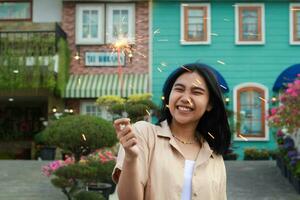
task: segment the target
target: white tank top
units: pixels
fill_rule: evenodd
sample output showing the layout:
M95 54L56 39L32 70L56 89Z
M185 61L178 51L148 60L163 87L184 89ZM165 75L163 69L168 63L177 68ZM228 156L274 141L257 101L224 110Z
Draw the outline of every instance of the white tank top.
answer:
M182 193L182 197L181 200L191 200L192 186L192 180L193 172L195 161L189 160L185 160L184 177L184 181Z

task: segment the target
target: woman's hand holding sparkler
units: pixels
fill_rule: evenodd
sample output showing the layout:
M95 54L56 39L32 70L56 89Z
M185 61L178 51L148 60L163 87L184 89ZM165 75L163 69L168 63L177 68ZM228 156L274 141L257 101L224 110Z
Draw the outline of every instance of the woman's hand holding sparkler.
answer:
M114 121L114 127L116 131L117 136L119 141L123 147L125 151L125 159L131 160L137 158L138 154L137 138L130 123L130 119L128 118L122 118Z

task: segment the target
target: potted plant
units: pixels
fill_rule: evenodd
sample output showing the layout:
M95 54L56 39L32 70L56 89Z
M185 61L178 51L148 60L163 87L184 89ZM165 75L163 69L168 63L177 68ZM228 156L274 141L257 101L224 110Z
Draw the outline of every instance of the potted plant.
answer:
M113 162L99 162L91 155L96 149L113 146L117 141L115 132L111 123L103 119L94 116L78 115L71 116L67 116L51 123L42 134L45 140L48 144L57 146L63 150L72 153L71 160L66 158L66 161L55 163L54 166L53 177L51 181L55 186L62 189L63 193L67 196L69 200L77 198L75 196L88 187L89 183L96 183L104 181L107 181L107 177L111 175L114 163ZM105 154L108 158L110 154ZM80 195L87 194L85 192Z

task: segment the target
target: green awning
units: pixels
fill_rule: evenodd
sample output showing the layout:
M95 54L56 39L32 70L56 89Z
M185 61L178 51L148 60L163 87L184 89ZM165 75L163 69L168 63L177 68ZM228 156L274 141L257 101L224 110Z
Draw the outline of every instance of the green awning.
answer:
M95 98L106 95L115 95L125 97L135 94L149 93L149 85L148 74L144 73L145 74L123 74L123 86L121 86L118 74L104 74L82 75L71 75L68 82L65 93L65 98Z

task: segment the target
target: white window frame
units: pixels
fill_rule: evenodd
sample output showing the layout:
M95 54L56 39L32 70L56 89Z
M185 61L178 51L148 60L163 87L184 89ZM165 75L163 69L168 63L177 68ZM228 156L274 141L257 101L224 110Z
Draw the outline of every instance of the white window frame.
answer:
M76 30L76 44L84 44L82 45L89 44L104 44L104 4L76 4L76 22L75 26ZM82 37L82 29L81 31L82 23L82 16L83 10L87 10L85 9L92 10L93 10L97 9L99 13L99 19L98 34L99 34L97 38L90 39L86 39Z
M290 44L293 45L300 45L300 39L299 41L295 41L294 38L294 21L293 12L294 14L293 8L296 7L300 7L300 3L291 3L289 9L289 18L290 34Z
M181 4L181 35L180 39L181 45L206 45L211 44L211 8L209 3L192 3L186 4L188 3L185 3ZM184 37L185 33L185 26L184 22L185 18L184 8L187 7L199 7L199 6L208 8L207 9L207 21L206 19L207 25L207 40L205 41L186 41Z
M127 9L128 11L128 38L126 38L129 44L134 44L135 38L135 4L131 3L127 3L129 4L107 4L106 11L106 34L107 38L106 43L114 43L119 38L113 38L113 25L112 27L113 21L113 16L112 18L113 9Z
M95 101L80 101L80 114L85 115L87 114L86 110L86 106L95 106L99 107L100 106L96 105ZM112 117L107 111L104 107L99 108L101 109L101 116L96 116L99 117L100 117L107 120L112 121Z
M263 90L265 94L265 99L266 101L264 101L265 107L264 116L267 116L268 114L269 107L268 106L268 102L265 102L269 99L269 92L267 87L259 83L251 82L247 82L238 85L234 87L233 93L233 105L234 113L237 113L238 111L238 104L237 93L241 88L248 87L255 87L259 88ZM269 141L269 127L267 121L265 124L264 130L265 128L265 137L246 137L248 141ZM245 141L243 138L237 137L236 131L234 134L234 141ZM237 120L237 115L234 115L234 122L238 121ZM260 101L259 98L258 101ZM261 101L263 101L262 99Z
M238 45L264 45L265 43L265 34L266 36L265 27L265 7L263 3L236 3L235 5L234 3L235 11L235 44ZM239 23L239 7L261 7L261 41L240 41L239 38L239 28L240 30Z

